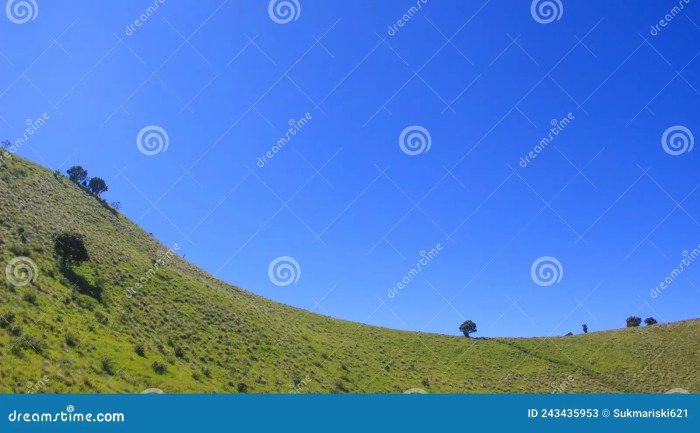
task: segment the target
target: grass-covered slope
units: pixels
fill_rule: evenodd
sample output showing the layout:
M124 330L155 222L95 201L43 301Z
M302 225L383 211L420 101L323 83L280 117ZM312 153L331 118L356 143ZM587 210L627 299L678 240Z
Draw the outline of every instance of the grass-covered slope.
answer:
M429 392L664 392L677 387L700 393L700 320L559 338L503 339L474 339L390 330L327 318L270 301L219 281L187 262L118 213L61 176L7 153L0 171L0 392L138 393L150 388L160 388L165 392L274 393L303 392L402 392L416 387ZM54 236L68 232L80 233L84 237L90 259L68 271L54 253ZM11 260L26 257L36 263L36 279L25 286L12 285L4 273ZM21 265L31 263L24 258L13 262L19 273L11 278L22 280Z

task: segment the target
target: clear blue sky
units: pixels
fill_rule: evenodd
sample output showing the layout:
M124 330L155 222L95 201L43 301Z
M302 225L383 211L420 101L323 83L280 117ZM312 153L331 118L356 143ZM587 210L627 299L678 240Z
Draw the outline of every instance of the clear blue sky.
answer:
M0 16L0 134L13 142L24 135L25 120L50 117L17 153L53 169L79 164L109 181L108 200L121 202L124 213L169 246L178 243L187 259L221 278L268 298L335 317L395 328L454 334L462 320L474 319L482 336L562 335L587 323L591 331L622 327L627 315L654 316L661 322L698 317L700 302L700 259L672 277L682 258L700 245L700 150L691 151L700 129L700 4L666 0L652 2L563 0L533 15L530 1L426 1L385 1L342 2L299 0L291 16L270 14L267 1L206 1L53 2L36 0L25 16L19 8ZM168 134L167 150L148 157L136 145L140 130L157 125ZM300 269L290 285L274 285L267 268L278 257L293 257ZM559 278L536 285L530 267L541 257L554 257ZM392 298L387 294L438 242L442 249ZM287 132L289 121L306 117L304 126L266 163L257 163ZM535 149L550 133L552 119L563 125L547 146ZM430 143L413 141L418 126L430 134ZM668 277L673 281L654 298L650 291ZM406 128L409 141L402 151L399 140ZM129 29L141 14L147 19ZM142 146L148 154L160 148Z

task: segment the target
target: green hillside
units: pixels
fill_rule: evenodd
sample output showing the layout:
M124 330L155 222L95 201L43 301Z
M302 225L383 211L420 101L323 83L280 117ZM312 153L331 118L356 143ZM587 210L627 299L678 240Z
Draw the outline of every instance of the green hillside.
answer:
M677 387L700 393L700 320L566 337L517 339L477 339L391 330L333 319L272 302L216 279L186 261L110 207L58 174L5 152L0 164L0 333L0 392L139 393L149 388L159 388L168 393L308 393L399 393L416 388L432 393L462 392L475 393L666 392ZM54 252L54 237L65 232L82 234L91 259L68 270ZM12 278L28 285L12 285L3 273L11 262ZM36 279L21 273L23 263Z

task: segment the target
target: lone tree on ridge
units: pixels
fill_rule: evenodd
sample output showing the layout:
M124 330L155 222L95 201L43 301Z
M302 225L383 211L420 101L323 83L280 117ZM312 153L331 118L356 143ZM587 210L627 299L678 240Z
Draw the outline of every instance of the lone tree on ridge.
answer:
M477 327L476 323L471 320L467 320L461 324L459 328L459 330L463 333L465 337L469 338L471 333L476 333L477 331Z

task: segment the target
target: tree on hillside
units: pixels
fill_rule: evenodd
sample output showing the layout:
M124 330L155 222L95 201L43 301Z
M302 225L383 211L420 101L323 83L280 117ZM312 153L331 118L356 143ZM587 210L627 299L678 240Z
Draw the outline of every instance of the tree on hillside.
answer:
M108 191L108 187L105 181L99 177L95 177L90 179L88 186L89 191L95 195L99 197L104 192Z
M654 325L658 323L657 320L652 317L649 317L644 320L644 323L648 326Z
M639 327L642 321L641 317L631 316L626 319L626 324L628 328L631 327Z
M75 183L81 185L85 186L88 175L88 172L80 166L73 166L67 170L67 174L69 179Z
M461 324L459 328L459 330L463 333L465 337L469 338L471 333L476 333L477 331L477 327L476 323L471 320L467 320Z
M582 327L583 332L586 334L588 333L588 329L587 324L583 324Z
M59 235L55 238L54 247L56 254L60 257L64 268L74 264L79 264L89 259L89 255L86 248L82 235L73 233L64 233Z

